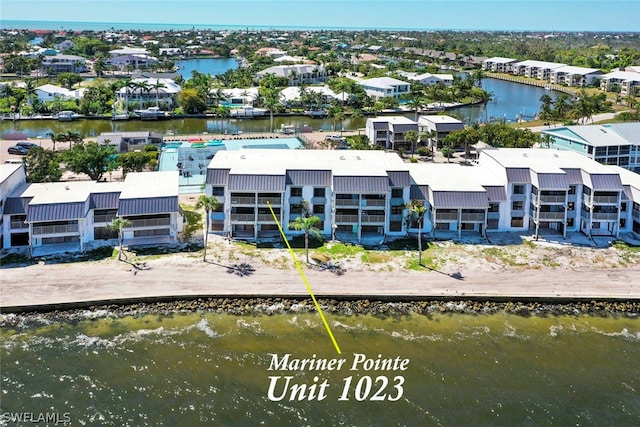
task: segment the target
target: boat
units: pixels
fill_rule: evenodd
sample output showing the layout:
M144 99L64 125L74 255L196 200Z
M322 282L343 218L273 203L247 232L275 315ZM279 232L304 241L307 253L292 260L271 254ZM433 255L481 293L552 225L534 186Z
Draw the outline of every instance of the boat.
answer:
M234 109L230 111L230 116L233 118L247 118L258 117L263 116L267 114L268 110L261 108L256 108L252 106L243 106L242 108Z
M129 120L130 116L129 114L115 114L113 115L112 116L112 121L116 121Z
M281 133L286 134L295 134L296 130L296 129L295 125L289 125L281 124L280 131Z
M72 121L81 117L80 115L72 111L62 111L60 112L54 116L58 121Z
M156 120L165 119L169 117L169 113L161 110L157 107L148 107L147 109L141 110L135 110L134 112L139 116L141 120Z
M321 109L317 110L306 110L304 111L304 115L312 117L324 117L328 115L328 114L327 110Z

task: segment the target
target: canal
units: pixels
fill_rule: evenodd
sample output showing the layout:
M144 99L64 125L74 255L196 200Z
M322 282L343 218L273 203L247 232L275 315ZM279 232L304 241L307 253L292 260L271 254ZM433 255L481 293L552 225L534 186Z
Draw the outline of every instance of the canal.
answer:
M252 119L183 118L156 122L141 121L79 120L72 122L58 122L53 120L5 121L0 122L0 135L12 132L21 132L32 138L46 138L47 134L71 131L79 132L88 137L94 137L104 132L115 132L149 130L166 134L176 134L235 133L240 131L244 133L269 132L269 117ZM494 100L487 105L486 111L480 106L461 107L450 110L449 114L455 115L468 124L478 121L484 121L485 117L492 119L500 118L511 122L518 118L531 119L539 109L541 96L546 93L554 97L555 93L542 88L488 78L483 80L483 88L493 94ZM328 118L313 118L302 116L274 116L274 129L279 129L281 125L292 125L296 127L309 126L315 131L332 131L335 125L338 130L341 125ZM341 123L344 130L353 130L365 127L366 117L348 118ZM407 113L407 117L414 118L414 113Z

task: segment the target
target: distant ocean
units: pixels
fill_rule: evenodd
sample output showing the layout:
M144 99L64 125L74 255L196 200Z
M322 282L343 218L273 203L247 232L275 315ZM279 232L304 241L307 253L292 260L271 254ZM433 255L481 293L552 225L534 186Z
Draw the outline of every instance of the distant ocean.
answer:
M403 31L426 31L426 28L379 28L357 27L336 27L324 26L320 27L304 26L286 26L226 25L186 24L156 23L101 22L69 21L41 21L19 20L0 20L0 29L7 30L73 30L96 31L119 30L163 31L176 30L190 30L194 29L203 30L229 30L233 31L246 30L260 31L277 30L337 30L360 31L368 30Z

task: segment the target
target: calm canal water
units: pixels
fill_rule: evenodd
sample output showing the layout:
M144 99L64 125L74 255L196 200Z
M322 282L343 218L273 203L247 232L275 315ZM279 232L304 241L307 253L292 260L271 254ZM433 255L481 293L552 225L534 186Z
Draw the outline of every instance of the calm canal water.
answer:
M252 132L269 132L269 117L255 119L235 120L228 119L223 121L216 119L179 119L155 122L128 121L92 120L80 120L72 122L59 122L51 120L32 121L0 121L0 135L11 132L22 132L31 138L44 137L51 132L56 133L70 131L76 131L86 136L93 137L103 132L149 130L163 133L186 134L218 133L224 130L230 133L240 131L247 133ZM512 121L521 115L528 117L534 115L540 108L539 98L545 93L555 96L553 92L546 91L542 88L493 79L483 79L483 87L494 94L495 100L487 105L487 113L490 118L505 118ZM297 127L308 125L314 130L333 131L334 123L332 119L321 119L298 116L294 117L274 117L274 129L279 129L281 125L293 125ZM485 113L480 106L455 108L449 112L455 114L468 123L484 119ZM341 123L344 130L364 129L366 118L348 118ZM407 117L414 118L414 113L408 113ZM341 125L336 122L337 130Z
M578 426L632 426L640 420L640 319L581 316L521 317L502 313L489 315L447 314L415 315L383 319L366 315L350 316L327 315L343 354L338 357L317 314L310 313L244 316L198 312L130 316L107 312L87 312L82 319L52 321L43 319L20 322L10 315L12 325L1 327L2 392L1 413L29 412L66 414L72 425L150 426L161 425L245 425L470 426L475 425ZM269 399L270 376L290 375L296 384L328 383L323 400L299 401ZM269 371L273 353L282 356L290 352L292 358L347 358L344 369L281 373ZM409 359L407 371L350 371L355 352L372 357ZM357 400L367 391L364 376L389 378L388 396L398 396L396 376L403 376L402 397L396 401ZM353 376L347 400L339 400L348 376ZM379 387L375 384L369 396Z
M221 74L230 69L235 69L239 66L238 61L234 58L204 58L200 59L196 59L178 60L174 62L178 68L178 72L185 80L192 79L192 71L196 71L202 74L209 74L213 76Z

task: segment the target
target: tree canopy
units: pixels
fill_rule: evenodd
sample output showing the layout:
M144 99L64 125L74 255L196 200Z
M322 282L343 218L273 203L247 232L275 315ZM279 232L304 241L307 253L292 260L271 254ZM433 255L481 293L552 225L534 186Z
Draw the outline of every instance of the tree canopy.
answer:
M89 176L93 180L97 181L101 180L104 174L117 168L117 152L114 146L106 145L100 145L94 142L79 143L63 153L62 158L67 170L77 173L83 173Z

